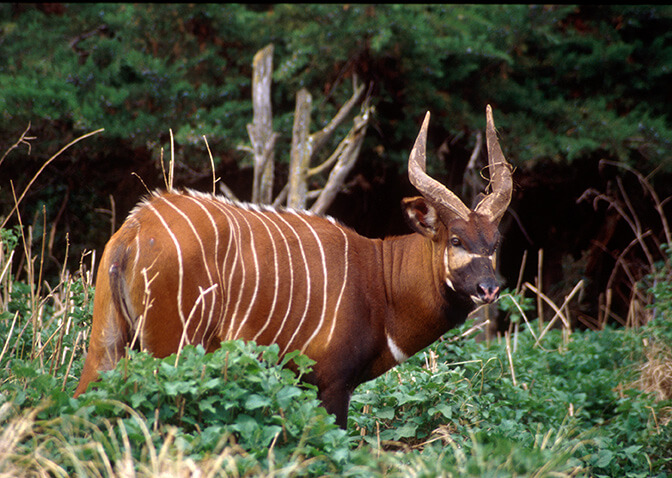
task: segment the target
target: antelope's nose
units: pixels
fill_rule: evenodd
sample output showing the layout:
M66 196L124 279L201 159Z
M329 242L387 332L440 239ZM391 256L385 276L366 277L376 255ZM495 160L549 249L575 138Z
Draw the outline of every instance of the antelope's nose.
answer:
M498 297L500 292L500 287L496 280L492 279L487 279L478 284L478 294L480 299L487 303L491 303L495 301Z

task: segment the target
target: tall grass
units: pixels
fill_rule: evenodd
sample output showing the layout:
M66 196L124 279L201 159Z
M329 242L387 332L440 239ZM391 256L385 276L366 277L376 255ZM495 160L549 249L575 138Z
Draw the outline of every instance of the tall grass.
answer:
M142 353L131 353L92 390L76 400L70 397L81 368L90 329L96 256L93 252L69 262L67 249L59 276L49 284L42 273L48 247L46 214L36 226L24 224L19 207L26 191L21 192L11 213L18 225L7 227L9 216L4 218L0 237L0 476L324 476L661 476L672 472L672 388L671 262L645 241L651 236L633 221L637 238L632 247L647 247L652 259L632 296L637 303L623 328L616 330L600 322L601 331L573 331L571 305L583 290L581 281L557 304L533 283L522 283L503 294L498 306L510 319L511 327L489 343L470 340L479 329L470 323L377 380L360 386L353 397L348 435L339 430L317 401L314 389L300 385L299 378L285 369L275 349L231 342L212 355L191 346L181 351L179 364L175 357L159 360ZM553 310L550 320L539 320L545 310ZM310 364L293 355L304 372ZM31 140L25 132L16 148Z

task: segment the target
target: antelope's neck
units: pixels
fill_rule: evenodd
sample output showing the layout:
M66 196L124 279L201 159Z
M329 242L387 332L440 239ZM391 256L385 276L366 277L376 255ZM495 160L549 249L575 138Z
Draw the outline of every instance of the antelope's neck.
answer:
M386 317L385 330L388 346L396 361L400 362L421 350L435 341L449 329L463 322L473 307L471 303L460 301L445 285L442 278L442 252L436 250L436 244L417 233L383 241L383 267L389 311Z

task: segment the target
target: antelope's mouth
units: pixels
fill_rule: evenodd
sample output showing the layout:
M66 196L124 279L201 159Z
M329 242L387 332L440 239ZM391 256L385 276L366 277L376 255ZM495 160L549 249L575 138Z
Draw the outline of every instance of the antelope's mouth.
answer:
M500 287L496 280L492 279L486 279L478 284L477 288L478 292L470 296L473 302L478 305L485 304L490 304L495 302L499 297L500 291Z

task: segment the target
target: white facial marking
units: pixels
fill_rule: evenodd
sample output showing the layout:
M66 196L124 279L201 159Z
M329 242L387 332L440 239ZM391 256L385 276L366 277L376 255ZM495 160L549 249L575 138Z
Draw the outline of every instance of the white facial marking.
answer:
M408 357L393 340L389 335L386 334L388 347L392 355L397 363L400 364L408 359Z
M447 248L444 252L444 264L445 272L446 278L445 276L445 281L448 287L454 291L455 291L454 285L453 284L449 277L450 272L448 252Z

